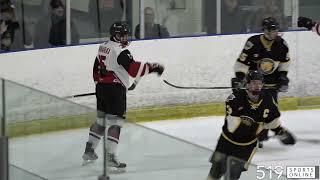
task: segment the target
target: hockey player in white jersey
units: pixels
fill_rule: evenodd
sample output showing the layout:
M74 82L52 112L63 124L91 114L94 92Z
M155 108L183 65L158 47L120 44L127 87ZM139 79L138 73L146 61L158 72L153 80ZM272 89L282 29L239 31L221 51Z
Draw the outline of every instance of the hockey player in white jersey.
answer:
M117 149L119 141L120 133L122 126L125 121L126 103L126 93L129 87L129 76L139 78L151 73L155 73L159 76L161 76L164 70L163 66L157 63L144 63L136 61L134 59L127 47L129 44L128 40L129 26L124 22L115 22L110 28L110 40L105 42L100 45L93 67L93 78L96 84L97 115L96 120L90 127L89 138L86 144L85 152L82 157L85 162L95 161L98 157L95 151L102 136L107 132L106 142L107 152L107 162L108 166L119 168L125 168L126 164L119 161L117 157Z
M309 18L305 17L299 17L298 20L298 27L304 27L308 29L309 30L311 30L316 33L320 36L320 23L318 22L316 22Z

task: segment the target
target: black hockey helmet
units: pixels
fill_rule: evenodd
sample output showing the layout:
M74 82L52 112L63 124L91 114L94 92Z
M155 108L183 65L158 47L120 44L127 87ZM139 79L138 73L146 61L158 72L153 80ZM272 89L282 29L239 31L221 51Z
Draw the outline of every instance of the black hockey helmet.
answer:
M14 6L11 2L10 0L0 0L0 12L5 12L10 10L14 8Z
M249 83L250 83L251 80L261 80L263 83L264 78L262 73L257 70L251 70L251 72L250 70L246 76L246 82Z
M117 33L118 34L121 36L126 35L124 34L129 34L130 30L129 31L129 27L126 22L120 21L116 21L118 22L113 23L110 28L109 33L110 31L110 35L115 37Z
M123 21L117 21L112 24L109 30L110 36L111 34L111 39L122 44L123 46L127 46L129 44L127 35L131 32L130 31L129 27L127 23Z
M271 17L266 17L268 18L264 18L262 22L262 28L263 32L265 30L271 31L269 30L279 30L279 24L275 18Z
M256 70L250 70L246 76L246 89L249 96L255 98L255 96L259 95L262 89L263 85L264 78L262 73ZM254 80L255 80L255 82L251 82Z

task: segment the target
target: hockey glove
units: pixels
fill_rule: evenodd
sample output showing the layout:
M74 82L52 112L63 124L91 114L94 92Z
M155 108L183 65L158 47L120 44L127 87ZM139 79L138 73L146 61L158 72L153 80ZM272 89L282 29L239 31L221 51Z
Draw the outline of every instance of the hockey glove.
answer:
M280 76L279 79L278 88L279 92L287 92L288 90L288 86L289 80L287 76Z
M304 27L308 29L309 30L313 29L312 28L315 24L316 23L312 21L312 19L305 17L299 17L298 20L298 27Z
M149 64L150 66L149 72L152 73L157 73L158 76L161 76L164 70L164 66L158 63L151 63Z
M296 140L292 133L291 133L287 130L285 128L279 127L272 131L275 131L276 136L278 137L281 142L282 143L286 145L294 145L296 142Z
M236 78L232 78L231 80L231 84L232 88L238 90L242 88L244 88L244 84L245 84L243 80L235 77Z

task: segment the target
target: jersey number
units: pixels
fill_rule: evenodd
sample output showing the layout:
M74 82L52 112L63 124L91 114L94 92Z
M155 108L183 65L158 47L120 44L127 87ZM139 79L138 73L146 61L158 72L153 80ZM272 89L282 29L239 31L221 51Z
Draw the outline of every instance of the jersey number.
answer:
M245 61L248 55L244 53L241 53L240 57L239 58L240 61Z
M263 114L263 118L267 118L269 113L269 109L265 109Z

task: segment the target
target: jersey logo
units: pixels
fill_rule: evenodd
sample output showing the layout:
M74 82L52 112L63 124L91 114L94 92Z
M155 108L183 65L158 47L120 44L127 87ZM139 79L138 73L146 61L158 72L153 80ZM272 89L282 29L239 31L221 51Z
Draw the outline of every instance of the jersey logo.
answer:
M270 74L274 72L276 68L276 64L275 61L269 58L264 58L260 60L257 65L259 67L257 67L260 72L265 75L266 75Z
M254 44L252 42L248 41L247 41L244 47L245 50L248 50L252 48Z

